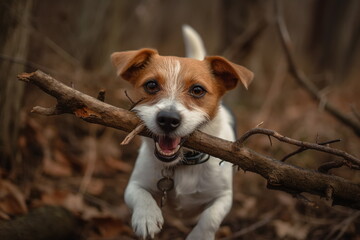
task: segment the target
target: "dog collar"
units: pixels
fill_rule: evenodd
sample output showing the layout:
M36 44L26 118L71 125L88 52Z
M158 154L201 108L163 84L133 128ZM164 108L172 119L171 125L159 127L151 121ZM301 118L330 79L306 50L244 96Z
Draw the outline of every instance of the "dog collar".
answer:
M208 161L210 157L210 155L201 152L193 151L188 151L190 152L186 152L183 157L182 162L183 165L196 165L204 163Z

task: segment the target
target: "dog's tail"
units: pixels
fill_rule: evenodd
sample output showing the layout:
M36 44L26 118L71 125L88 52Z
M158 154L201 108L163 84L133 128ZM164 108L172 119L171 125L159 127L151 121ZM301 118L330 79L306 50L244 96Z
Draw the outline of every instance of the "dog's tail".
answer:
M183 36L185 44L186 56L186 57L193 58L200 60L203 60L206 55L206 52L204 44L200 36L193 28L188 25L183 25L182 28Z

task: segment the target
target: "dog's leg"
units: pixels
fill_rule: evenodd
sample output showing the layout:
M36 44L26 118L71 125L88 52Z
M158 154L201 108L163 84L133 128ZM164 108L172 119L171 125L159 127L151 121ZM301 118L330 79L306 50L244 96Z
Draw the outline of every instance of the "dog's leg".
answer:
M215 200L200 216L199 220L197 224L187 237L186 240L208 240L215 239L215 234L219 227L221 223L229 211L232 205L232 198L233 198L231 189L223 195Z
M132 217L132 225L133 229L137 236L141 237L144 239L148 236L154 238L155 234L161 231L164 221L161 211L156 202L150 193L146 190L133 181L130 181L126 189L125 194L125 201L127 205L131 208L133 212Z

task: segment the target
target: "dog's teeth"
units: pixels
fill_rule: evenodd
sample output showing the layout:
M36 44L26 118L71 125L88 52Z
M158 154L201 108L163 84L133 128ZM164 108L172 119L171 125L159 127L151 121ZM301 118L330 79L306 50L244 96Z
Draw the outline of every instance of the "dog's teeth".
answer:
M171 156L173 155L180 149L180 145L177 146L174 150L174 151L168 153L163 151L160 147L157 141L155 144L157 151L161 153L162 155L167 156Z
M155 144L158 151L161 151L161 149L157 141Z

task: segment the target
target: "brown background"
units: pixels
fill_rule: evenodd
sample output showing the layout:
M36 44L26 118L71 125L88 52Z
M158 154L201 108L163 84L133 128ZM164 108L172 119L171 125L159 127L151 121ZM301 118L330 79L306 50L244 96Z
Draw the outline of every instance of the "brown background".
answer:
M240 87L227 95L224 101L234 112L237 118L239 135L263 121L263 126L290 137L313 142L340 139L334 146L355 155L360 156L359 138L346 126L340 123L323 110L322 105L313 101L288 73L286 60L275 24L273 2L262 0L192 0L80 1L13 0L0 2L0 185L0 218L10 219L23 214L29 209L47 204L63 205L85 222L79 229L84 239L134 239L129 226L130 215L123 202L123 192L136 157L139 139L126 148L118 146L125 133L85 123L72 116L43 117L28 113L34 105L51 106L55 101L37 89L16 80L16 74L41 69L63 82L94 97L100 89L106 89L106 102L125 108L131 106L123 93L127 85L116 78L108 57L113 51L132 50L144 47L156 48L163 55L185 55L180 26L187 24L193 26L203 38L209 55L221 55L252 70L256 77L247 92ZM359 92L360 54L360 1L325 0L287 1L282 0L283 11L293 44L297 61L306 74L321 90L324 100L331 102L345 113L354 116L360 111ZM359 239L360 220L353 210L339 207L333 208L323 200L309 196L316 204L294 199L291 195L266 189L264 180L254 174L239 171L235 178L234 206L219 232L219 238L251 239ZM292 151L293 147L275 142L271 147L266 137L253 137L247 144L255 150L279 158ZM322 162L334 160L334 156L307 151L288 160L289 163L315 170ZM188 228L169 218L159 239L183 239ZM341 168L330 172L360 184L360 175L358 171ZM254 230L248 229L251 224L261 222L267 215L271 216L264 225ZM240 237L234 237L245 228L248 232Z

